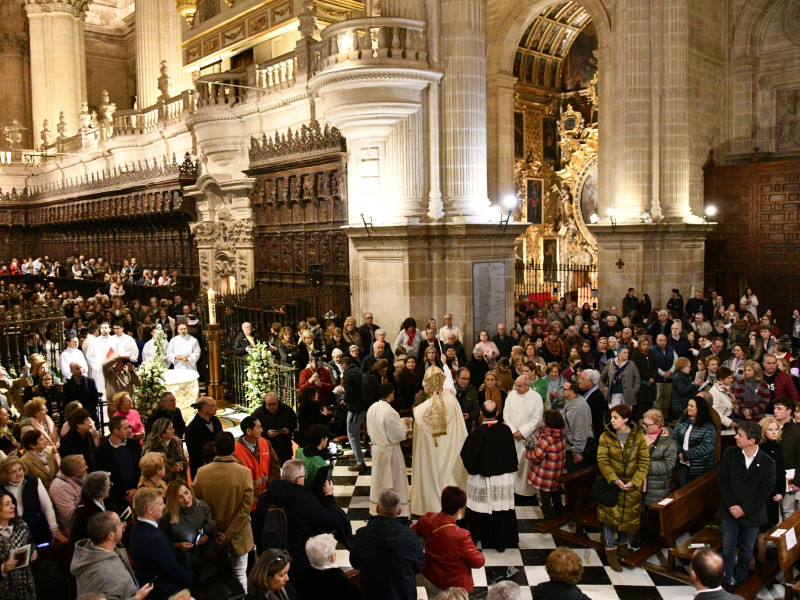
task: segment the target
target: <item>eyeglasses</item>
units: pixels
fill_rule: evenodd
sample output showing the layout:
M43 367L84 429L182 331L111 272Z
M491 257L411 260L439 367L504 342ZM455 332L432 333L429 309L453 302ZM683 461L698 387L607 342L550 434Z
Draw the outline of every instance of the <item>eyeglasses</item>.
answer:
M273 563L283 564L289 562L289 556L288 551L284 550L278 555L269 561L266 570L268 574L270 568Z

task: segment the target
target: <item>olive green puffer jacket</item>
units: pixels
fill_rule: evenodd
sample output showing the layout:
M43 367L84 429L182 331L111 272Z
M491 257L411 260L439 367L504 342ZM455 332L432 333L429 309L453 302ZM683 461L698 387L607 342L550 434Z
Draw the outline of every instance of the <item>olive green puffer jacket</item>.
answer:
M634 532L639 529L643 497L642 489L649 469L650 461L649 452L643 432L636 425L631 425L631 431L623 448L620 443L615 430L609 425L600 437L597 455L597 462L600 473L613 486L618 478L625 483L633 481L634 487L626 491L620 491L616 506L610 507L598 505L598 521L618 531Z

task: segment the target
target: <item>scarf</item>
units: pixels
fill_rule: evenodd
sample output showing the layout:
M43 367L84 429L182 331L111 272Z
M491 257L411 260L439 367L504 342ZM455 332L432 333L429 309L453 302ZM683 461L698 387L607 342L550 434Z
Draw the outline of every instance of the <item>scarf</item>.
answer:
M500 408L502 404L502 398L500 389L498 385L491 389L487 387L484 390L485 400L490 400L494 402L498 408L498 412L500 412Z
M412 328L411 332L410 330L405 330L408 340L408 346L410 347L412 346L417 332L417 328Z
M648 433L645 434L645 437L648 448L652 445L661 434L662 430L660 427L656 432L652 434Z
M745 403L756 403L760 401L758 394L758 389L760 388L761 382L751 378L744 380L745 386L745 390L744 399Z
M563 342L558 338L551 340L548 336L545 340L546 346L551 355L556 356L562 356L565 350Z
M626 361L625 363L621 365L615 360L616 367L615 372L613 376L613 380L612 385L621 384L622 382L622 374L628 365L630 361Z

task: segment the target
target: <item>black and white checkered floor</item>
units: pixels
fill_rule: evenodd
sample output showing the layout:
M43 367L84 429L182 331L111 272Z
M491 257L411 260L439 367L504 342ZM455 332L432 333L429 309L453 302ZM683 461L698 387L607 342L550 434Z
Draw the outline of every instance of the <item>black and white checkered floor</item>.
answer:
M511 579L521 586L523 600L531 599L536 584L549 580L544 566L548 554L558 545L572 546L581 559L585 570L579 587L593 600L691 600L695 593L694 588L680 582L640 568L625 568L624 573L616 573L609 567L603 553L561 540L556 540L549 534L534 533L542 517L535 498L525 499L529 505L516 506L520 535L519 549L509 549L502 553L491 550L484 551L486 567L472 571L475 587L470 599L484 599L490 586L502 580ZM369 517L370 468L361 473L351 472L346 468L354 463L341 458L333 469L334 494L338 505L346 512L352 523L354 532L364 525ZM765 600L783 598L783 588L774 582L759 592L758 598ZM337 552L337 564L346 570L350 568L348 551L340 548ZM418 599L428 598L418 577ZM600 534L591 534L598 542ZM370 459L366 457L366 464L370 466Z

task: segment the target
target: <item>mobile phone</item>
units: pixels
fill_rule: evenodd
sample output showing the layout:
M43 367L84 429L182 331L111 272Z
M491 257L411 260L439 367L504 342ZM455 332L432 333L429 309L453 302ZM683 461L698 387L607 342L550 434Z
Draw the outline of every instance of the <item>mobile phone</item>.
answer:
M330 462L327 468L327 481L332 481L333 469L333 464L334 463Z
M120 520L124 522L128 520L130 517L132 513L131 507L127 507L120 516Z
M152 585L154 585L157 579L158 579L158 575L157 575L153 577L153 579L148 582Z
M198 545L200 539L203 537L204 533L204 529L201 528L198 533L195 540L194 545Z
M800 368L796 367L793 367L789 369L792 376L800 376Z

